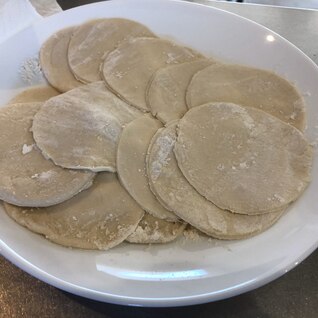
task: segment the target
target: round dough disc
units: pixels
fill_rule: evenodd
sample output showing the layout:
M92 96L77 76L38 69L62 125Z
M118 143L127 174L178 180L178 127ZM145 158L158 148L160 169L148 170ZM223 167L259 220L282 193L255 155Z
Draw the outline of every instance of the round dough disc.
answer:
M118 140L122 130L123 125L142 115L140 111L122 101L106 88L104 83L100 81L80 87L58 96L52 98L44 104L36 115L33 122L33 134L37 145L47 157L53 160L55 164L59 165L66 168L81 169L88 169L94 171L115 171L116 167L115 163Z
M41 108L42 103L20 103L10 105L0 110L0 199L13 204L21 206L25 206L40 207L54 205L69 199L82 190L91 184L94 173L86 171L76 171L63 169L54 165L50 160L46 160L36 146L30 131L34 114Z
M152 114L165 124L173 120L180 119L185 114L188 109L186 104L185 97L187 88L192 78L195 73L213 63L213 60L201 59L200 60L174 65L159 69L153 76L148 88L146 99Z
M78 27L69 44L68 57L70 67L76 78L84 83L88 83L101 80L100 71L100 66L107 54L118 46L121 42L129 40L136 37L155 37L155 35L145 26L134 21L117 18L112 18L110 19L101 19L90 21Z
M243 107L228 103L210 103L191 109L180 121L178 127L178 137L174 149L178 164L184 175L196 190L220 208L243 214L258 214L270 212L284 207L298 198L309 183L313 156L312 148L299 130L275 117L254 108Z
M145 115L128 124L124 129L119 141L117 155L117 168L119 179L129 193L140 205L145 211L160 219L165 219L171 221L179 221L175 214L165 209L156 199L149 187L148 179L146 173L146 157L148 146L150 143L151 139L158 129L162 127L161 123L149 115Z
M76 27L70 27L62 30L52 35L42 46L40 52L40 59L41 67L46 78L51 85L61 92L66 92L83 84L76 80L69 67L67 56L68 48L71 37Z
M154 194L182 219L201 231L216 238L223 239L240 239L252 236L263 231L271 226L282 214L284 209L278 212L268 213L261 215L243 215L234 213L220 209L197 192L184 177L178 166L173 150L177 138L176 131L177 121L171 123L165 128L160 128L153 138L149 147L147 159L147 171L149 178L150 187Z
M144 111L149 111L146 101L146 92L148 84L154 72L161 68L166 66L195 60L203 56L188 48L180 46L167 40L155 38L137 38L131 41L123 43L116 49L108 54L103 65L103 76L108 86L115 92L125 100L136 107Z
M228 102L250 107L258 108L292 125L301 130L304 130L305 124L305 107L303 99L295 87L286 80L272 72L240 65L214 64L202 70L195 74L188 88L186 99L188 107L190 108L210 102Z
M136 229L126 240L131 243L149 244L158 243L166 243L170 242L174 240L182 233L185 228L187 224L179 222L169 222L165 220L160 219L153 216L146 212L144 216L139 223Z
M60 94L57 90L50 86L35 86L37 87L32 87L25 90L18 94L9 101L9 104L21 103L40 102L44 102L52 97L56 96Z
M143 211L120 184L115 174L109 173L100 173L95 179L92 186L71 199L58 205L46 208L26 208L5 204L5 209L8 215L18 223L37 233L42 234L48 239L63 246L90 249L96 249L105 250L115 246L124 241L136 228L144 213Z

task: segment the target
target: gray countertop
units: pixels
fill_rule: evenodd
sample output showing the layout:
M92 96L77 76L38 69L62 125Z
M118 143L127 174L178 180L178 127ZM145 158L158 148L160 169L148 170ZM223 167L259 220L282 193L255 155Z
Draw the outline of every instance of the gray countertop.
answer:
M254 21L274 31L282 36L298 47L305 53L318 65L318 11L316 10L276 7L251 4L229 3L205 0L194 0L194 2L210 6L229 11Z
M313 254L294 269L280 278L256 290L225 300L196 306L173 308L136 308L100 303L75 296L59 290L44 283L21 271L0 256L0 318L17 317L122 317L156 318L161 317L198 317L203 318L207 317L238 318L316 318L318 311L318 249ZM196 2L227 10L255 21L269 28L283 36L302 50L318 64L318 11L280 8L254 5L214 2L210 1L197 0L191 2ZM77 5L98 2L90 0L59 0L60 4L64 10Z

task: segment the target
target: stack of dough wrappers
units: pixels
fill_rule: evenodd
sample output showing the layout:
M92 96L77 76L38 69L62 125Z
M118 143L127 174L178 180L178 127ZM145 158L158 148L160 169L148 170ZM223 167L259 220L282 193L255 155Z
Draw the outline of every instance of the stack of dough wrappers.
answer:
M205 56L192 48L160 38L145 26L137 22L118 18L89 21L81 25L61 30L46 40L39 53L41 66L49 86L31 88L18 95L0 111L0 198L4 203L6 213L18 223L56 243L70 247L106 250L125 241L132 243L164 243L172 241L189 228L216 239L243 239L257 234L271 227L303 192L309 183L312 163L312 149L303 134L305 123L305 107L303 99L293 84L271 72L246 66L227 64L218 59Z

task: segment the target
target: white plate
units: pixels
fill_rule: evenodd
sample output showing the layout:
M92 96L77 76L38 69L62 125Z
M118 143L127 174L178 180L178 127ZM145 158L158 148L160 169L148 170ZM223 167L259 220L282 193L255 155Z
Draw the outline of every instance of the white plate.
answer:
M316 164L313 171L314 180L301 198L277 224L264 233L253 238L241 241L186 241L180 240L171 244L149 247L125 244L106 252L88 251L64 248L51 243L14 223L1 209L0 218L0 241L1 253L7 258L27 272L52 285L75 294L101 301L128 305L159 306L177 306L201 303L229 297L258 287L278 277L293 268L317 247L318 237L318 220L316 192L318 185L318 172ZM93 18L106 17L126 17L142 22L160 35L191 46L206 54L215 56L231 61L273 70L296 83L306 99L308 107L308 126L307 135L312 141L317 137L317 133L318 77L318 70L314 63L295 47L275 33L250 21L224 11L184 2L139 0L105 2L76 8L48 18L20 33L0 47L1 72L0 77L0 105L4 104L18 91L28 85L21 79L21 65L25 65L25 61L37 55L42 42L54 32L64 27L77 24Z

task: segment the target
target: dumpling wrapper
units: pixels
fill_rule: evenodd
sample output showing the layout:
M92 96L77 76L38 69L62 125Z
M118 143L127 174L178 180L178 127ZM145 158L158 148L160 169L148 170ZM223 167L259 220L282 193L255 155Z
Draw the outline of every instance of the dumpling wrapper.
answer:
M50 86L34 86L36 87L31 87L19 93L15 96L9 101L9 104L21 103L40 102L44 102L51 98L60 94L56 89Z
M202 195L222 209L244 214L258 214L271 212L284 207L297 199L309 184L313 157L312 148L299 130L271 115L255 108L243 107L229 103L209 103L191 109L179 122L177 131L178 135L174 150L178 164L183 174L194 188Z
M44 104L36 115L34 119L32 128L35 141L45 156L53 160L55 164L66 168L79 169L87 169L93 171L116 171L116 158L117 146L122 130L123 125L143 115L139 110L127 104L116 96L106 88L104 83L100 81L80 87L58 96L52 98Z
M126 240L131 243L148 244L167 243L172 241L176 239L183 231L188 224L181 222L169 222L165 220L160 219L153 216L146 212L144 216L135 230Z
M35 113L40 109L42 103L20 103L10 105L0 109L0 199L13 204L21 206L25 206L40 207L54 205L69 199L90 185L95 174L88 171L81 171L67 170L54 165L52 161L46 160L36 146L30 130Z
M190 108L210 102L226 102L238 104L243 106L252 107L262 110L290 124L303 131L305 127L305 105L304 100L294 85L276 74L268 71L240 65L222 64L216 64L209 66L195 74L188 88L186 97L187 105Z
M143 216L144 212L120 184L115 174L103 172L97 175L92 186L66 202L47 208L31 208L19 207L8 204L5 204L5 209L8 215L21 225L26 227L33 232L41 234L51 241L64 246L77 248L106 250L119 244L125 240L136 228L140 220Z
M102 67L103 73L103 77L107 85L117 94L129 103L145 112L150 111L146 101L146 91L153 74L160 68L175 64L193 61L203 57L200 54L186 47L180 46L175 43L163 39L153 38L136 38L136 39L123 43L113 51L108 54Z
M153 76L149 85L146 98L147 104L153 116L157 117L162 122L165 124L173 120L180 119L188 110L185 98L187 88L194 74L200 70L215 62L211 60L205 59L198 59L200 60L170 66L159 69Z
M261 215L244 215L222 210L206 199L194 189L183 175L178 166L173 150L177 138L176 129L178 121L173 121L167 127L159 129L153 138L149 147L147 159L147 171L149 179L150 188L159 200L165 203L172 211L182 219L206 234L219 239L243 239L257 234L265 230L275 223L283 213L285 208L282 209L278 212L268 213Z
M65 92L82 85L74 76L71 71L68 62L68 48L71 37L76 27L68 27L70 28L63 29L56 33L50 36L48 40L41 46L40 53L40 61L41 67L46 78L51 85L61 92Z
M87 22L78 27L71 39L68 51L68 59L70 67L73 73L78 80L84 83L89 83L101 80L100 67L108 53L113 50L122 42L138 37L155 37L155 35L145 26L137 22L130 20L118 18L111 18L107 19L99 19Z
M155 217L171 221L179 221L175 214L164 208L158 201L149 188L148 178L146 172L146 156L148 147L153 136L162 125L159 121L155 119L150 115L145 115L128 124L123 131L119 141L117 155L117 170L120 181L133 198L137 201L144 210Z

